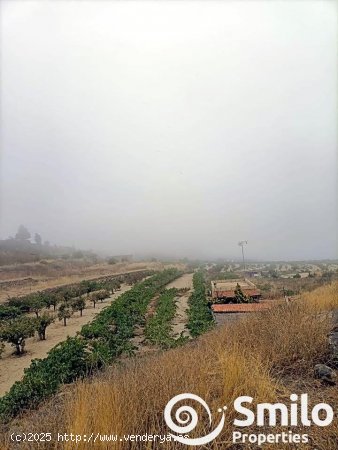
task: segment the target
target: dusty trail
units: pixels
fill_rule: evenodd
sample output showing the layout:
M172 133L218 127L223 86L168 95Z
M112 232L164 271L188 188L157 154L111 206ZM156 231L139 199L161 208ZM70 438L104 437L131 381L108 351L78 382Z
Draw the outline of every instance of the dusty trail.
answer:
M182 295L177 297L177 307L176 314L174 318L172 323L173 329L173 336L176 338L182 334L184 336L190 337L189 331L186 327L188 320L187 311L189 307L188 303L189 297L193 288L193 273L189 274L186 274L169 284L166 288L170 288L174 287L180 289L184 288L188 288L190 290Z
M130 340L132 344L136 347L135 352L135 356L140 356L152 352L156 351L156 347L149 345L146 340L144 332L144 326L137 326L134 331L134 337ZM157 302L159 298L159 295L156 295L152 300L148 306L147 311L145 316L145 320L146 320L153 315L156 309Z

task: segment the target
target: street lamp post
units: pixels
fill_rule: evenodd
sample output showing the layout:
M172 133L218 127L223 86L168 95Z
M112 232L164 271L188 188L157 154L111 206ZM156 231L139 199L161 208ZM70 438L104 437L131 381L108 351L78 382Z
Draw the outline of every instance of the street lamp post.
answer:
M244 250L244 245L248 243L247 241L241 241L237 244L240 246L241 246L242 250L242 254L243 264L244 272L246 269L245 263Z

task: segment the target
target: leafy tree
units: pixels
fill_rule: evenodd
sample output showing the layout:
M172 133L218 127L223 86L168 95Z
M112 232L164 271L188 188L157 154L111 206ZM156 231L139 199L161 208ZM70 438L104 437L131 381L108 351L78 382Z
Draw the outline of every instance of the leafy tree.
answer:
M37 245L41 245L42 243L42 239L40 234L39 233L35 233L34 238L34 240Z
M84 298L80 297L78 297L73 300L71 304L72 309L74 312L79 311L80 311L80 316L82 316L83 309L85 309L85 307L86 303Z
M39 317L39 314L40 312L46 305L42 294L38 292L38 293L32 295L29 299L29 304L30 310L34 312L35 313L37 318Z
M243 292L239 284L237 283L236 287L234 293L235 291L235 303L248 303L248 299Z
M25 226L21 225L20 225L17 232L15 236L15 239L22 241L26 241L26 240L30 239L31 235L27 228Z
M49 325L55 321L55 317L48 313L43 313L41 316L36 319L36 329L38 333L40 340L45 340L46 338L46 329Z
M7 342L14 346L16 350L16 355L22 355L24 352L25 344L25 340L29 337L33 337L36 327L36 320L29 317L19 317L2 324L0 328L0 340Z
M12 319L22 314L22 312L18 307L12 306L8 306L0 305L0 320L5 320Z
M25 312L29 312L30 310L29 296L24 296L26 297L12 297L9 299L8 300L7 304L8 306L18 308L21 312L21 313Z
M53 298L55 294L53 293L45 292L41 292L41 298L43 299L44 305L46 308L50 309L51 306L54 306L54 298ZM54 309L55 311L55 308Z
M112 295L116 290L120 290L121 286L121 284L119 280L118 279L114 279L108 281L103 284L104 288L110 292Z
M52 305L55 312L57 304L61 303L65 301L64 297L60 294L52 293L48 293L50 294L46 294L45 303L48 308L50 308Z
M114 289L116 291L121 289L121 282L118 280L113 280L112 283L112 293L114 293Z
M98 293L92 293L89 298L89 299L93 304L94 309L96 307L96 303L97 303L99 299L98 297Z
M60 292L62 295L65 301L67 302L71 299L82 295L82 294L86 292L86 291L83 286L79 285L81 286L72 286L64 287Z
M103 289L103 290L98 291L96 295L97 295L98 300L100 300L102 302L104 299L109 298L110 294L110 293L107 289Z
M108 264L112 265L117 263L117 261L114 257L110 257L108 260Z
M70 306L66 303L62 303L59 307L58 312L58 318L61 322L62 319L65 327L67 323L67 319L69 319L70 318L72 314L72 310Z
M98 289L98 283L97 281L83 280L80 285L82 290L83 290L83 293L87 293L87 297L89 294L89 293Z

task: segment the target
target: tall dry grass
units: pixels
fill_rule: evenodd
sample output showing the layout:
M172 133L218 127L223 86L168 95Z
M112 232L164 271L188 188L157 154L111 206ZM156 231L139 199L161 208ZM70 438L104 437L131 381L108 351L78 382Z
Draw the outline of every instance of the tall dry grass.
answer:
M69 433L87 435L91 433L112 434L166 434L170 431L164 424L163 411L167 402L175 395L186 392L195 393L204 399L215 413L215 423L218 423L217 408L228 405L239 395L250 395L258 402L289 401L290 389L297 393L310 391L323 401L329 397L338 407L338 398L335 388L315 391L316 382L312 377L313 367L316 363L326 361L328 353L328 333L332 325L330 315L332 309L338 307L337 282L303 295L300 300L288 305L279 306L269 311L245 318L237 322L218 328L184 347L146 358L130 360L120 366L116 366L94 381L86 381L78 384L66 411ZM103 449L147 449L158 448L160 444L134 442L98 443L94 445L87 442L78 444L68 443L65 448L69 450L98 448ZM323 429L311 429L313 442L318 450L337 450L337 424ZM230 408L226 413L227 420L223 433L207 448L218 449L235 448L231 441L233 412ZM201 420L192 436L201 436L211 431L206 426L207 421ZM187 448L176 443L168 442L160 446L165 450ZM298 445L284 445L283 448L312 448ZM265 449L276 448L276 445L266 444ZM257 448L246 444L242 448Z

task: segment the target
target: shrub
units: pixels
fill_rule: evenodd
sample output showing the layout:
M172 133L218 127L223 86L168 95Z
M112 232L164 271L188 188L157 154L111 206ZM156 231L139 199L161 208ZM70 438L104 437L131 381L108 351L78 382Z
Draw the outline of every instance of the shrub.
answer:
M45 340L46 338L46 329L49 325L55 321L55 317L48 313L43 313L41 316L36 319L36 329L38 333L40 340Z
M60 322L62 319L65 327L67 323L67 319L70 318L73 312L70 306L65 302L66 303L62 303L59 307L58 314L58 318Z
M33 336L36 328L36 324L35 320L29 317L18 317L14 319L7 322L3 322L0 327L0 340L10 343L16 349L15 353L19 356L24 353L25 343L26 338Z
M97 294L98 293L94 292L92 293L91 293L89 297L89 301L93 303L93 307L95 308L96 307L96 303L97 303L99 299Z
M30 311L34 312L36 315L36 317L39 317L39 314L41 310L45 307L46 307L46 303L43 294L42 296L40 292L34 294L33 295L32 293L28 300Z
M74 312L79 311L80 311L80 316L82 316L83 309L85 309L86 304L85 300L81 297L76 297L71 303L71 307Z
M101 303L104 299L109 298L110 294L110 292L106 289L102 289L104 290L101 290L96 293L97 297L97 299L101 301Z
M177 289L173 288L163 292L158 300L157 307L155 314L147 321L145 329L145 337L152 343L158 345L162 348L169 348L175 346L176 340L172 336L172 327L171 323L175 315L176 309L176 305L175 298L177 294Z
M247 299L241 288L239 284L237 283L234 293L235 293L235 303L247 303Z
M17 415L24 408L37 406L43 399L57 392L57 390L62 383L69 383L77 378L85 375L88 371L88 362L86 346L86 342L76 337L74 338L67 338L67 340L59 344L50 351L47 358L33 360L30 367L26 369L23 379L14 383L9 392L5 396L0 399L0 417L6 420Z
M206 297L206 291L204 278L202 272L196 272L193 277L193 284L194 290L190 297L189 302L190 308L188 312L188 323L187 327L189 328L192 337L196 337L210 329L214 325L214 321Z

